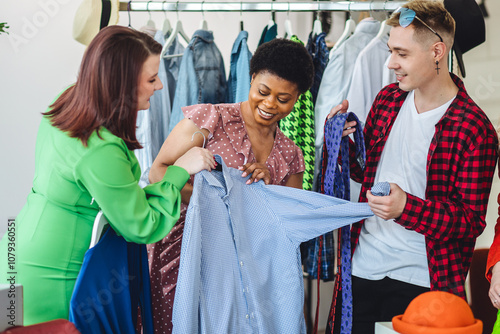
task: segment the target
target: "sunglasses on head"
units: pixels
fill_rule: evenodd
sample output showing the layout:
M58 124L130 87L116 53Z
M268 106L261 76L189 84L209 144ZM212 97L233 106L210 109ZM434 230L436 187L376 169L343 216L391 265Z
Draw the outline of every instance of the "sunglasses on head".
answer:
M400 13L399 19L399 23L401 27L405 28L409 26L413 21L415 18L419 21L432 32L439 38L442 43L444 41L443 40L441 36L433 29L416 15L415 11L411 9L403 7L399 7L394 13Z

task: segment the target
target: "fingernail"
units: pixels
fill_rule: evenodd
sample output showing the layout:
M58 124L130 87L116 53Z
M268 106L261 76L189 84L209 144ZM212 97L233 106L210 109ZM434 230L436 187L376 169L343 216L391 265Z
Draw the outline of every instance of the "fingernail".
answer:
M246 177L248 174L245 172L243 172L242 175L242 177Z
M252 180L250 179L246 181L246 184L251 184L252 182Z

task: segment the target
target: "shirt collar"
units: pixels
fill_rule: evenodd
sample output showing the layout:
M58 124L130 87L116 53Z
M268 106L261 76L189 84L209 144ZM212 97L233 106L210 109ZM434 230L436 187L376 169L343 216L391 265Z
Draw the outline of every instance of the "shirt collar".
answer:
M233 45L233 47L231 53L233 54L237 54L241 44L243 41L248 39L248 32L246 31L241 31L238 35Z
M470 99L468 95L462 80L457 76L450 72L450 76L459 89L457 95L448 108L442 119L446 118L450 120L461 122L464 115L465 108L469 105ZM394 95L394 101L399 109L402 105L408 94L409 93L398 88ZM462 101L462 104L457 102Z
M209 185L220 188L225 188L226 190L225 194L229 194L234 184L230 174L229 166L228 168L220 155L214 155L216 161L222 168L222 172L214 170L210 172L203 170L201 173ZM215 173L222 173L224 184L213 174Z
M212 31L205 30L199 29L194 32L193 37L198 37L208 43L212 43L213 41L214 40Z
M365 33L375 33L375 34L379 31L380 27L380 22L376 20L368 18L366 18L357 24L354 34Z

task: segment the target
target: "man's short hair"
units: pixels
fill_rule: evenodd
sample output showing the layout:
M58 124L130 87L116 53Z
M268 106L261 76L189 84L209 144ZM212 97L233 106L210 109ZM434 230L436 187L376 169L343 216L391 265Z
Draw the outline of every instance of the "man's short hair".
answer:
M412 0L402 6L414 10L417 17L423 21L438 33L442 38L449 51L453 44L455 32L455 21L450 13L446 10L442 1L424 0ZM431 36L436 36L416 18L411 24L415 30L415 37L418 42L425 43L429 41ZM387 20L387 24L393 27L397 27L400 26L399 21L400 12L394 14Z

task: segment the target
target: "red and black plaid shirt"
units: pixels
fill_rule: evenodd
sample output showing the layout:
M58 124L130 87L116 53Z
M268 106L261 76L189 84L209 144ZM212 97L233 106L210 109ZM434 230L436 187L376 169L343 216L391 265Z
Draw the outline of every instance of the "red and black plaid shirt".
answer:
M461 80L452 73L452 77L459 90L457 96L439 122L435 125L435 133L430 145L427 161L427 178L425 200L409 194L403 213L395 222L408 229L413 230L425 236L431 286L431 290L447 291L465 298L464 284L474 249L476 238L484 231L486 210L497 159L498 141L496 131L485 114L469 97ZM366 202L366 191L373 185L378 164L390 131L401 107L407 95L405 91L399 89L396 83L384 88L375 99L364 129L366 149L366 166L363 172L355 162L355 158L351 156L351 177L362 184L360 202ZM358 241L363 221L353 225L351 241L353 254Z

